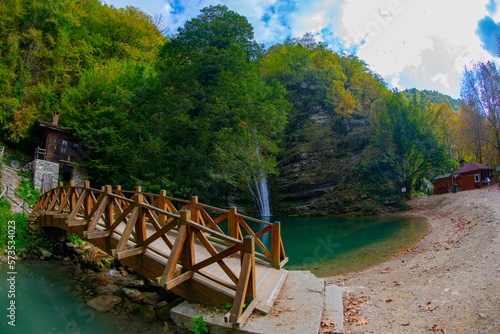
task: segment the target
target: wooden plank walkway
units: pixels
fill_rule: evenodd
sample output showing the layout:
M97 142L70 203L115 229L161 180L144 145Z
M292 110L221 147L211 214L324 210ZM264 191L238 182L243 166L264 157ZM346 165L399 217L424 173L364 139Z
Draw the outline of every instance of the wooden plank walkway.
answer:
M78 235L132 268L142 275L156 281L169 290L188 299L216 305L233 304L225 319L236 327L241 326L254 309L264 313L269 312L287 277L287 271L280 269L287 261L281 240L279 223L272 224L237 214L235 207L228 211L200 204L195 197L190 201L167 198L163 192L159 195L141 193L139 188L127 198L118 186L113 193L109 185L99 190L91 189L87 182L83 188L61 186L44 193L37 202L30 218L42 227L57 227ZM263 226L258 232L249 228L248 220L257 222ZM260 239L263 235L272 241L270 250ZM226 219L228 232L224 233L218 225ZM177 211L174 200L180 201L181 208Z

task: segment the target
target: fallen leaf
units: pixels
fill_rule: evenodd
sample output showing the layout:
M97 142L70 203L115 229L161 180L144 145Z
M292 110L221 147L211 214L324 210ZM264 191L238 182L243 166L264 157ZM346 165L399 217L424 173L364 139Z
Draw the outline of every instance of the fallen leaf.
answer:
M392 302L394 300L390 299L387 299L386 302Z
M446 334L446 329L442 328L444 327L439 326L436 324L435 323L432 327L428 328L429 331L440 332L444 334Z
M409 326L410 324L410 322L404 322L406 323L401 323L402 326Z
M276 326L282 326L284 324L280 323L277 323Z
M365 325L369 322L365 319L359 319L356 324L356 326Z
M338 327L337 324L328 318L321 320L321 327L325 327L333 329L336 329Z
M293 297L287 297L288 300L293 300L295 298Z
M193 306L195 307L194 308L200 309L204 308L200 305L202 304L197 304Z
M436 307L437 309L437 305L431 305L433 306L429 306L428 309L429 311L433 311Z

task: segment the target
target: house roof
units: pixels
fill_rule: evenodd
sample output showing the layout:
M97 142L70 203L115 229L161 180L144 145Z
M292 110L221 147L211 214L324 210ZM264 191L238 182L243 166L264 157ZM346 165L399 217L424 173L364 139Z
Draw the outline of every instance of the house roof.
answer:
M446 173L448 174L441 175L437 175L434 179L434 181L438 181L439 180L448 178L451 174L452 173Z
M492 168L476 162L470 162L465 165L453 173L454 175L457 174L463 174L472 172L477 171L491 171L494 169Z
M45 128L46 129L49 129L53 131L64 133L73 137L72 133L68 130L62 128L61 126L53 124L54 123L46 121L39 119L38 118L35 124L35 131L36 133L43 132Z

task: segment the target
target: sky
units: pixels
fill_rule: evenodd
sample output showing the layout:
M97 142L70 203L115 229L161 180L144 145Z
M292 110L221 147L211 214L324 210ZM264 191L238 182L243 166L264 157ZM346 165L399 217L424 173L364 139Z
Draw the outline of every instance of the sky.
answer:
M255 40L268 46L283 42L286 38L301 37L307 33L312 33L318 41L326 42L334 51L354 54L364 61L372 71L382 76L390 88L404 89L411 88L435 90L456 98L460 98L460 84L465 66L470 67L474 62L491 60L499 61L499 51L500 19L499 0L101 0L101 2L119 8L129 6L138 7L149 15L162 14L169 30L168 34L173 34L187 21L199 15L201 9L210 5L223 4L232 10L246 17L254 29Z

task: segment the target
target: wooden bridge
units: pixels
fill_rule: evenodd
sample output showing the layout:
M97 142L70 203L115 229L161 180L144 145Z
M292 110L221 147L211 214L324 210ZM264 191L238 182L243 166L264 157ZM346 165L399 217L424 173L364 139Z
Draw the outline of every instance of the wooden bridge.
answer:
M184 298L214 305L232 304L232 308L225 316L225 321L239 328L254 309L268 313L288 273L280 268L287 262L282 242L279 222L269 223L239 214L235 208L225 210L198 203L197 197L192 197L190 201L167 197L164 190L159 195L142 192L140 186L134 191L122 191L120 187L104 186L100 190L91 188L88 181L81 187L75 187L73 180L68 187L61 185L42 194L31 213L30 221L36 222L42 227L57 227L72 233L91 243L141 274L157 282L166 289ZM270 248L262 240L270 241Z

